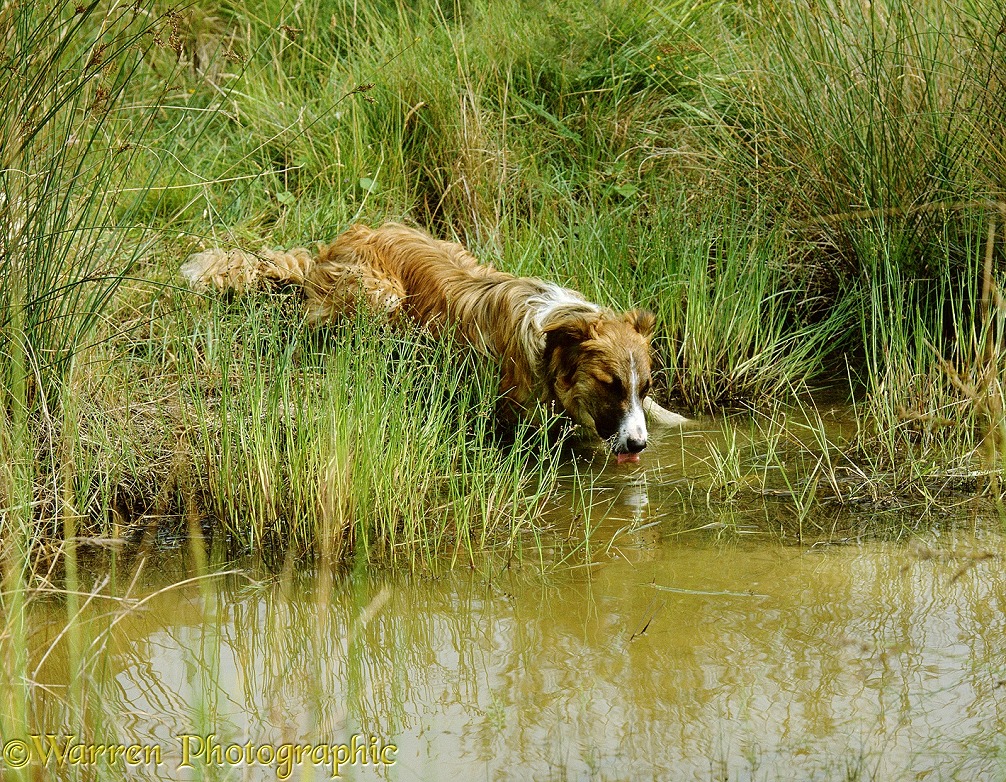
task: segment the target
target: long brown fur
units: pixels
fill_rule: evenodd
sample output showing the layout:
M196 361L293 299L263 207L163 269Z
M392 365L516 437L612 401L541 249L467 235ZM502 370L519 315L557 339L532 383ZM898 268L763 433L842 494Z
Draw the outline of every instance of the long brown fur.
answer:
M391 222L376 229L355 224L330 244L319 245L315 251L299 248L284 252L263 250L255 254L238 250L210 250L191 256L182 268L183 275L197 286L244 290L263 281L304 286L307 319L317 325L344 318L362 300L374 311L387 314L393 321L403 318L422 324L435 335L450 327L477 350L499 362L502 371L501 392L512 405L525 410L535 401L556 402L577 422L591 427L604 439L614 436L609 420L621 404L623 415L628 401L618 398L617 379L633 377L648 388L650 367L649 342L655 322L647 312L616 313L586 301L578 293L535 278L516 277L480 263L460 244L438 240L421 231Z

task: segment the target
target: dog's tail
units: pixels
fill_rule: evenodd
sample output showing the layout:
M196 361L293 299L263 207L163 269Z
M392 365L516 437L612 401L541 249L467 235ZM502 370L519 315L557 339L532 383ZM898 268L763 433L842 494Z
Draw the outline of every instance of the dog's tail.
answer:
M194 289L203 290L212 288L242 292L266 284L278 286L292 285L303 286L318 254L305 248L297 248L286 251L276 251L265 249L253 252L215 248L188 256L179 271Z

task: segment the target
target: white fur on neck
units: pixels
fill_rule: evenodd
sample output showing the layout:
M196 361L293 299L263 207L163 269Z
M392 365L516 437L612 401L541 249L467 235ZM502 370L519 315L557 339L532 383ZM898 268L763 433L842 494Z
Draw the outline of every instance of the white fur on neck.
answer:
M550 319L561 309L584 312L599 312L601 308L585 299L577 292L545 281L537 281L541 287L540 292L528 298L527 305L522 324L521 342L532 364L535 365L545 351L545 341L543 331Z
M542 282L543 290L538 294L528 298L528 317L536 332L541 333L548 319L560 309L573 309L597 312L601 309L596 305L586 300L578 292L550 283Z

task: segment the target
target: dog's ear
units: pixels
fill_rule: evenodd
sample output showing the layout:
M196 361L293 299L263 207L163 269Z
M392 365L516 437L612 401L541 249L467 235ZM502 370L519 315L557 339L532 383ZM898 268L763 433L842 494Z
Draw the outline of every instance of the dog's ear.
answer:
M596 313L565 313L552 317L542 328L545 339L545 348L544 357L547 374L554 384L554 389L561 399L563 393L569 390L576 365L576 357L579 353L579 348L581 344L596 337L600 318Z
M549 320L543 327L542 330L546 340L547 352L551 352L554 348L571 346L597 337L597 329L599 321L598 315L591 313L567 313Z
M551 320L540 329L545 336L545 360L557 375L563 374L560 367L566 366L579 345L587 340L597 338L599 317L593 313L568 313Z
M647 339L653 338L656 320L655 315L651 312L647 310L633 310L625 313L626 321L642 336Z

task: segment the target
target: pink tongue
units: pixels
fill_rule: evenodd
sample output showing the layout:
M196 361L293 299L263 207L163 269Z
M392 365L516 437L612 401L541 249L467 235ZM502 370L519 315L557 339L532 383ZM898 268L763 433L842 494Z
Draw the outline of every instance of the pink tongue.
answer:
M617 456L617 463L620 464L627 462L639 462L640 456L636 453L618 453Z

